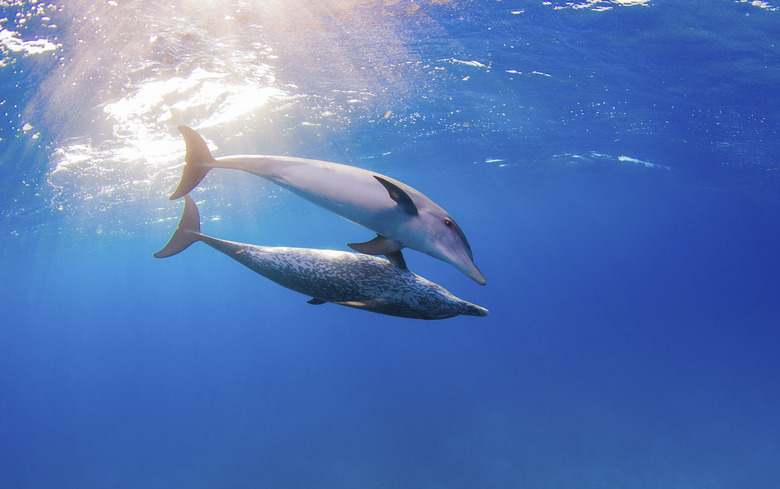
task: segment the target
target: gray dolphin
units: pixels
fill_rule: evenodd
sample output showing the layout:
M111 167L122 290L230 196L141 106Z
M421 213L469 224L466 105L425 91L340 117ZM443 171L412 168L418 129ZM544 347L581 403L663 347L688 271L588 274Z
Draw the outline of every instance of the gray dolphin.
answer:
M346 219L376 232L379 236L365 243L349 243L350 247L359 252L374 255L384 255L407 247L427 254L451 264L481 285L487 281L473 262L473 255L465 235L449 214L420 192L392 178L352 166L302 158L260 155L239 155L214 158L202 137L190 127L178 126L186 144L185 165L180 183L169 199L178 199L195 188L212 168L226 168L246 171L275 183L312 202Z
M196 241L201 241L232 258L261 275L287 288L311 297L310 304L321 304L328 302L393 316L421 319L443 319L459 315L488 316L487 309L459 299L442 287L411 272L407 269L400 251L391 252L386 259L369 255L342 251L248 245L214 238L200 233L199 213L196 204L190 196L186 194L184 211L178 227L165 247L153 255L158 258L169 257L182 251Z

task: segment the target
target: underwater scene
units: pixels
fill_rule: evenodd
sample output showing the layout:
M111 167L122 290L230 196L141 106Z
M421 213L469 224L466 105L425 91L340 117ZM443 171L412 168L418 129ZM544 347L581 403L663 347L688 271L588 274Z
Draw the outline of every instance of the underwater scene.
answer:
M684 489L776 486L780 472L780 2L733 0L174 0L44 1L0 0L0 487L17 489L154 488Z

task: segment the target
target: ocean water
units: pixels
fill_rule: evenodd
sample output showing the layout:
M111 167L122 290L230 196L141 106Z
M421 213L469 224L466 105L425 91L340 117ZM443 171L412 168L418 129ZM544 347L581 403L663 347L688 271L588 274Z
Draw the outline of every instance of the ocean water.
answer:
M0 486L6 488L602 488L606 489L775 487L780 479L780 160L780 2L720 0L680 1L253 0L60 2L1 0L0 7ZM490 316L421 321L384 316L330 304L309 306L307 297L279 287L200 243L164 261L153 258L176 226L183 203L166 199L178 182L184 152L179 123L201 131L215 154L280 154L341 162L387 174L422 191L456 217L488 282L483 288L449 265L414 251L404 252L411 270L490 310ZM205 234L249 243L347 250L345 243L370 239L373 234L252 175L214 170L195 191Z

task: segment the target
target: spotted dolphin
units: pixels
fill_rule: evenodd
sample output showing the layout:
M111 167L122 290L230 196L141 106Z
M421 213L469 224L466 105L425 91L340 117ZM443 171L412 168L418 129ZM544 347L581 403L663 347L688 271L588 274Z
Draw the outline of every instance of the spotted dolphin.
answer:
M386 176L360 168L331 162L291 157L259 155L239 155L214 158L202 137L190 127L178 126L186 144L185 165L180 183L169 199L177 199L194 189L212 168L223 168L243 170L275 183L312 202L346 219L376 232L378 237L364 243L349 243L351 248L362 253L374 255L385 255L406 247L422 252L451 264L481 285L487 282L474 263L472 251L462 230L449 214L420 192L405 184Z
M386 259L376 256L342 251L249 245L210 237L200 233L200 221L197 206L190 196L186 194L184 211L178 227L165 247L153 256L160 258L169 257L182 251L196 241L200 241L232 258L261 275L287 288L311 297L310 304L321 304L328 302L392 316L420 319L444 319L459 315L488 316L487 309L457 298L441 286L415 274L407 269L400 251L391 252Z

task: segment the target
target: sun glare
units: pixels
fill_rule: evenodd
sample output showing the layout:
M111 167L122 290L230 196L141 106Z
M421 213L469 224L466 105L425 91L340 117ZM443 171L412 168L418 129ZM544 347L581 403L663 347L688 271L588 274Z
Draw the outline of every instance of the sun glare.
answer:
M228 135L262 130L271 137L270 126L296 113L304 115L292 127L331 126L362 102L369 103L376 94L372 86L387 85L393 62L409 59L403 42L396 38L389 19L375 14L399 8L395 3L370 0L287 0L234 2L218 1L175 0L148 8L139 2L70 2L61 13L72 22L62 43L68 56L46 84L47 120L68 122L53 130L60 138L52 159L48 182L55 191L52 207L75 207L99 194L105 208L129 199L142 200L152 193L163 196L176 182L184 148L175 126L186 125L199 129L213 128L212 134ZM343 37L356 34L371 42L346 52ZM303 89L294 79L313 84ZM14 39L4 39L7 46L16 46ZM279 81L277 71L284 71L284 81ZM212 151L218 151L217 142L210 142Z
M49 90L53 95L48 118L59 121L63 110L69 115L83 113L89 122L71 120L76 132L68 139L68 126L59 131L64 137L53 154L49 183L54 190L53 207L60 210L65 199L74 199L81 206L89 206L97 194L104 201L99 208L81 210L87 214L111 206L111 200L136 200L153 192L163 197L177 178L175 167L181 164L184 147L175 126L183 124L195 127L243 127L264 116L270 105L282 102L290 95L276 82L273 69L267 62L269 47L257 44L261 29L256 25L241 25L240 15L222 2L213 2L203 9L193 9L190 0L181 0L178 5L170 5L165 12L144 12L139 16L128 16L124 5L116 3L85 7L78 14L72 13L78 38L72 57L51 80ZM73 102L88 105L74 112ZM63 207L73 208L73 201Z

